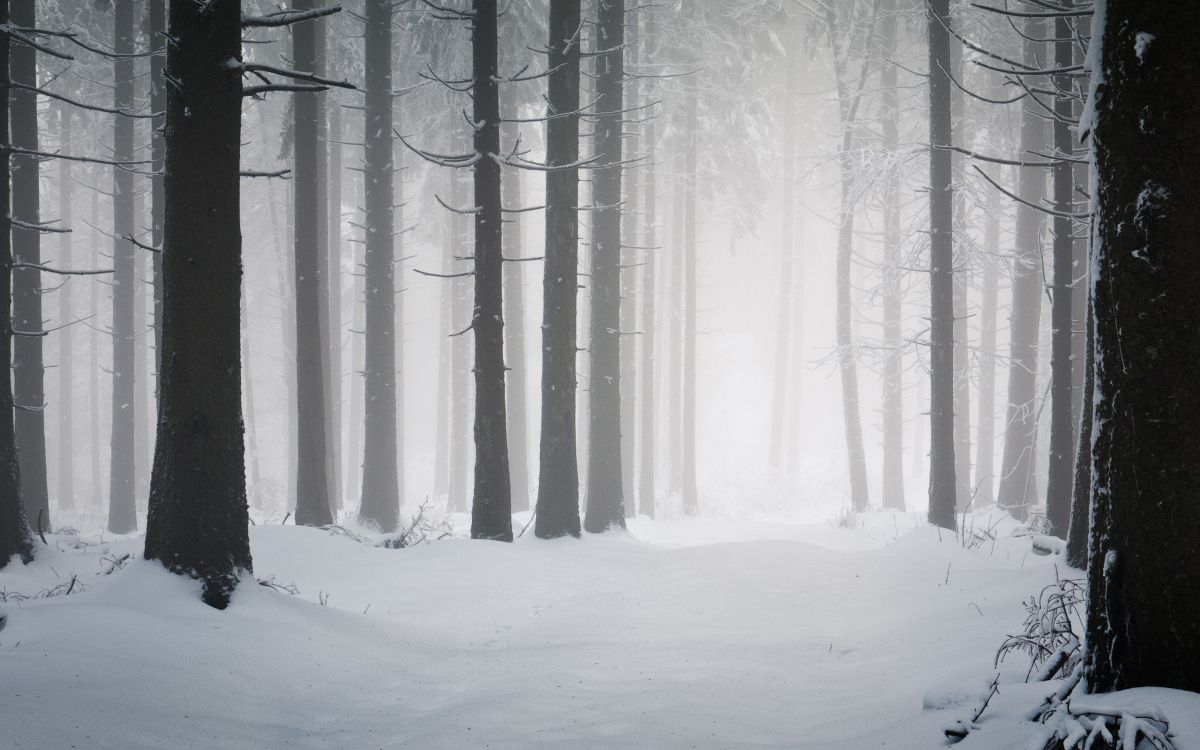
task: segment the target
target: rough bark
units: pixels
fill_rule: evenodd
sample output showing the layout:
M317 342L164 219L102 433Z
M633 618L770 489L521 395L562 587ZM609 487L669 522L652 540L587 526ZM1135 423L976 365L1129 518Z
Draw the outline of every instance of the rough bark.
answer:
M44 388L43 337L35 335L43 329L43 309L41 297L41 273L34 269L12 269L12 329L17 332L12 341L12 381L15 404L15 428L21 471L22 497L26 515L34 525L41 523L47 529L51 525L48 495L44 414L45 393ZM40 221L39 159L33 157L16 155L11 158L11 216L18 221L33 225ZM37 96L30 90L16 89L11 92L11 137L14 147L39 150ZM11 48L10 75L14 83L37 86L37 52L31 47L18 43ZM41 263L40 232L14 225L12 230L12 251L15 262L37 264ZM11 11L13 24L24 27L36 27L35 2L17 2Z
M165 211L162 170L165 158L165 140L162 133L165 122L166 98L166 85L163 77L166 61L166 0L148 0L149 28L149 42L152 53L150 60L150 86L151 112L163 114L151 120L151 156L155 173L151 177L151 245L161 250L152 256L153 324L155 360L155 394L158 388L158 375L161 364L162 272L162 249ZM271 201L272 211L275 204Z
M1200 528L1200 484L1197 480L1196 446L1200 443L1200 338L1192 322L1200 318L1200 258L1195 249L1200 230L1200 146L1190 125L1200 119L1200 9L1165 0L1108 0L1106 20L1093 43L1101 43L1101 81L1091 100L1096 112L1091 133L1097 177L1094 195L1093 288L1096 393L1086 670L1086 683L1092 692L1154 686L1200 692L1200 548L1195 544Z
M593 175L593 231L590 268L591 306L589 342L589 398L587 500L584 528L595 534L625 525L621 445L620 295L621 203L623 113L625 0L599 0L597 7L597 36L595 42L597 74L597 111L594 117L594 151L599 163Z
M578 169L572 166L579 157L579 121L580 83L580 0L561 0L549 6L548 64L550 71L548 91L547 163L556 168L546 174L546 222L543 285L541 416L535 534L540 538L580 536L579 491L576 434L576 392L578 253Z
M1073 220L1064 214L1071 212L1074 186L1074 171L1071 162L1059 160L1052 169L1054 208L1060 213L1053 217L1052 271L1050 425L1046 503L1050 534L1065 538L1069 525L1076 445L1075 436L1073 369L1073 297L1075 278ZM1058 93L1054 100L1053 144L1056 153L1069 154L1074 150L1070 119L1072 115L1072 77L1064 75L1053 77L1054 88ZM1073 64L1075 41L1070 23L1064 17L1055 21L1055 66L1065 68Z
M240 3L223 2L204 9L192 3L170 4L167 73L185 85L168 91L164 185L166 253L163 264L163 366L160 382L160 407L144 557L158 560L171 570L203 581L203 601L219 609L225 608L241 574L252 569L248 535L240 381L240 310L241 256L239 178L242 93L240 74L225 64L241 58Z
M328 395L326 359L324 349L326 319L322 314L321 296L322 268L320 215L324 208L318 187L320 176L318 125L322 118L320 97L314 93L296 93L294 97L294 136L295 142L294 197L296 385L297 421L296 511L295 522L300 525L322 526L332 522L329 482L330 454L326 400ZM307 21L292 25L294 65L299 71L312 72L318 71L318 21ZM293 6L299 11L316 7L315 0L298 0Z
M5 568L15 555L28 564L33 558L33 544L21 496L20 468L13 422L14 411L11 369L0 366L0 569ZM11 223L6 211L0 214L0 300L10 300L12 288L12 266ZM0 307L0 362L8 362L11 356L12 320L9 303L5 302ZM9 145L9 109L10 93L7 80L0 80L0 144ZM0 151L0 206L8 206L10 199L10 160L8 150ZM10 37L0 33L0 59L6 71L10 69ZM0 24L7 24L9 20L9 0L0 0Z
M469 387L470 363L468 340L462 332L467 328L470 318L469 284L467 279L456 278L447 282L451 289L451 400L451 427L449 441L449 509L456 512L467 511L469 462L470 391ZM460 214L449 213L448 217L450 230L448 271L461 272L464 265L457 262L470 254L465 247L466 221ZM456 171L451 175L451 205L458 207L468 205L463 182Z
M58 355L57 359L58 379L57 427L58 449L58 475L57 500L59 509L74 508L75 501L74 406L74 328L65 328L57 332ZM63 226L72 226L73 179L70 159L60 159L58 165L59 219ZM60 153L72 154L72 111L68 105L57 106L60 134ZM69 280L59 290L58 318L64 325L72 321L74 284ZM66 269L73 266L72 233L61 233L59 237L59 264Z
M472 21L474 150L480 157L474 168L475 208L474 220L475 236L474 265L475 301L472 319L476 405L474 419L475 466L471 526L471 538L513 541L505 385L503 296L503 240L501 198L500 133L497 8L497 0L474 0Z
M345 473L343 443L343 345L341 257L342 247L342 226L341 215L342 193L342 129L341 106L337 98L327 92L328 116L327 179L327 228L325 276L325 287L327 291L327 346L330 360L329 373L329 434L331 438L331 457L333 469L330 474L331 498L335 508L343 507L342 478Z
M527 375L524 287L524 268L528 264L514 260L534 254L526 253L523 242L522 219L524 212L509 214L505 220L506 230L504 234L505 258L515 259L504 264L505 357L508 370L507 409L509 440L509 459L513 512L526 511L530 506L528 446L528 413L526 393ZM521 170L516 167L503 170L503 194L505 206L511 209L523 206ZM510 152L518 137L516 123L505 122L502 126L502 140L506 152ZM519 118L519 110L505 103L506 119Z
M399 495L397 455L395 288L393 247L393 148L391 44L392 40L392 0L367 0L365 11L365 86L364 153L365 261L365 328L364 391L365 405L362 473L361 517L388 533L396 529L399 513Z
M1043 219L1041 213L1023 204L1016 207L1015 252L1012 271L1012 303L1010 319L1010 346L1004 445L997 503L1022 521L1037 500L1036 467L1038 342L1043 290L1041 231ZM1038 153L1045 149L1045 123L1037 102L1026 101L1023 107L1021 125L1021 153ZM1039 40L1046 36L1046 25L1042 19L1028 19L1024 25L1023 63L1034 67L1043 64L1043 44ZM1022 168L1018 178L1017 193L1024 200L1037 205L1042 199L1045 188L1045 173L1041 168Z
M113 169L113 264L113 302L112 417L108 530L114 533L128 533L136 529L136 453L135 436L137 415L135 389L137 381L135 311L137 247L127 238L134 234L134 176L129 170ZM113 13L114 31L114 52L123 55L134 53L134 9L132 0L115 0ZM134 108L134 60L130 57L117 57L114 62L115 97L114 108L131 112ZM114 121L114 160L129 161L134 159L134 120L117 116Z
M949 529L956 528L956 498L954 420L953 192L951 152L943 147L952 144L950 85L950 43L946 26L950 0L930 0L928 7L929 63L930 142L933 147L930 152L930 351L931 363L929 520L932 524Z
M1066 560L1072 567L1085 570L1088 560L1088 541L1091 522L1091 495L1093 480L1092 452L1094 409L1093 397L1095 385L1094 356L1094 321L1089 304L1086 326L1086 351L1083 363L1084 377L1074 474L1070 523L1067 535Z
M979 383L975 472L973 484L974 498L973 507L977 509L994 502L995 403L997 322L998 312L998 273L995 264L990 259L984 262L982 270L982 296L980 304ZM1000 207L993 191L988 205L985 223L984 251L994 258L999 258L1000 228Z

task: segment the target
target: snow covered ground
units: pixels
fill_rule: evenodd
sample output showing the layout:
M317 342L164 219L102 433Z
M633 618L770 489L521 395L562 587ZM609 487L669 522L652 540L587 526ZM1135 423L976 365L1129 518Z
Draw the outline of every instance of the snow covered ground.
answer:
M997 540L968 550L954 536L925 527L912 515L876 513L859 516L855 527L699 520L664 524L638 519L628 532L546 542L526 536L513 545L452 539L403 550L380 549L326 530L258 525L251 532L256 576L296 586L297 596L245 582L225 612L200 604L196 585L137 558L105 575L121 555L141 555L141 538L113 540L56 535L32 566L11 565L0 573L7 625L0 633L0 747L33 750L67 748L415 748L632 747L934 748L944 746L942 727L968 715L992 679L995 647L1025 619L1022 601L1055 579L1057 559L1032 555L1029 542L1001 523ZM959 748L1021 748L1038 725L1016 719L1052 687L1017 685L1029 664L1017 656L1002 665L1002 689L976 731ZM1179 749L1200 748L1200 699L1161 692L1149 696L1174 704ZM77 576L71 596L17 600L70 582Z

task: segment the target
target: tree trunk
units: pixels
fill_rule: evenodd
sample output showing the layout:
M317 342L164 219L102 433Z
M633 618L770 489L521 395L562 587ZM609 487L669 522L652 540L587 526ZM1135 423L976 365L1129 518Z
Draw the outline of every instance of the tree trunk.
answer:
M149 42L152 53L150 60L150 87L151 111L160 115L151 120L151 156L155 173L151 178L151 245L161 251L152 254L153 326L155 361L155 396L158 391L158 375L161 365L162 276L162 249L165 209L162 171L165 159L165 140L162 133L165 122L166 98L166 86L163 76L166 60L166 0L149 0Z
M541 426L539 450L539 480L534 533L540 538L553 538L566 535L580 536L579 489L576 436L576 387L578 255L578 169L572 165L579 159L579 143L580 59L581 0L560 0L549 5L548 65L550 70L548 94L547 163L556 168L546 174L546 220L543 287Z
M507 409L510 453L509 457L513 512L529 510L528 418L526 400L527 362L525 341L524 262L506 262L504 269L505 354L508 368ZM506 258L516 259L526 257L522 236L522 213L509 214L504 240ZM504 203L509 208L520 208L522 203L521 170L516 168L503 169L503 185ZM506 122L501 126L505 153L510 152L518 137L516 123ZM506 106L508 120L519 117L519 111L514 107Z
M474 0L472 22L474 151L482 156L474 167L475 243L474 262L475 302L472 320L476 403L474 419L475 463L471 532L472 539L513 541L505 387L503 293L503 242L501 196L500 137L497 0Z
M10 367L0 367L0 569L6 567L13 556L19 556L24 564L33 560L33 546L21 494L20 468L14 431L12 377ZM9 300L11 295L12 276L8 271L12 265L11 219L0 211L0 268L6 272L0 273L0 300ZM0 362L10 362L12 320L9 304L0 304ZM10 93L7 81L0 80L0 145L9 145L9 109ZM0 205L7 206L10 200L10 179L9 152L5 149L0 155ZM10 61L10 35L0 33L0 60L8 70ZM9 0L0 0L0 24L7 24L9 20Z
M20 463L21 494L27 518L35 525L51 526L48 496L44 415L44 387L43 338L37 334L43 329L40 271L29 268L12 270L12 371L16 438ZM28 225L40 222L39 159L18 155L11 158L11 214L13 219ZM19 148L38 150L37 95L30 90L14 89L11 94L12 145ZM10 74L13 82L33 87L38 85L36 50L30 46L18 44L11 48ZM40 264L40 232L14 225L12 229L12 252L15 263ZM14 25L30 28L36 27L35 2L18 2L11 10Z
M159 559L169 570L202 580L204 602L223 610L241 574L251 572L240 392L240 313L241 255L239 182L242 88L239 71L228 69L226 61L241 59L240 3L219 3L204 9L190 2L170 5L167 73L185 84L168 92L164 185L166 253L163 264L163 366L160 383L160 407L145 548L145 559Z
M783 58L785 87L782 104L781 131L783 143L782 172L783 186L780 219L780 261L778 321L774 354L775 359L768 466L773 477L782 479L785 463L785 449L789 404L793 332L790 325L792 320L795 240L794 212L796 205L795 195L796 129L794 125L794 102L796 91L796 74L794 69L800 56L790 54Z
M998 503L1020 520L1024 520L1030 507L1037 502L1036 476L1037 394L1038 348L1043 286L1041 234L1042 213L1025 205L1017 205L1010 327L1010 360L1007 391L1008 401ZM1045 149L1045 127L1042 112L1037 103L1027 99L1023 105L1021 127L1021 154L1037 153ZM1043 44L1039 40L1046 35L1045 22L1040 19L1028 19L1024 26L1024 64L1034 67L1044 65ZM1022 200L1035 204L1041 201L1045 187L1045 174L1041 168L1020 169L1017 192Z
M1073 164L1059 160L1052 169L1055 211L1061 212L1053 218L1053 266L1051 328L1051 413L1046 501L1050 534L1065 538L1069 528L1074 462L1076 449L1072 365L1073 341L1073 295L1075 278L1073 220L1066 215L1072 210L1074 184ZM1073 152L1073 141L1070 120L1072 116L1072 76L1054 76L1054 87L1058 92L1054 104L1053 137L1055 152L1066 155ZM1075 40L1069 19L1059 17L1055 23L1055 66L1063 68L1073 65Z
M75 286L70 278L58 291L59 298L58 317L61 325L69 325L57 332L58 354L58 476L57 498L59 510L72 509L75 504L75 488L74 483L76 458L73 439L74 407L74 326L70 326L74 313L72 301ZM60 159L59 164L59 219L64 227L72 226L73 179L70 159ZM60 153L72 155L72 113L69 105L62 104L57 107L60 130ZM74 234L62 232L59 236L59 264L64 268L71 268L73 264L72 241Z
M619 303L620 418L622 495L626 519L635 518L637 507L634 489L634 459L636 452L637 397L636 362L637 343L635 334L637 311L637 270L635 256L641 222L638 212L640 168L623 169L622 215L619 279L620 296ZM625 106L634 111L640 106L639 81L636 75L629 80ZM637 155L640 149L639 128L635 128L624 135L632 144L629 151ZM640 45L635 43L631 48L631 66L635 72L638 68L637 56Z
M101 487L102 467L101 444L100 384L101 370L101 338L97 327L90 328L90 354L91 354L89 383L91 466L91 487L95 495L93 505L103 508L105 499ZM92 191L90 216L92 228L90 240L93 248L100 247L99 191ZM90 307L94 312L100 309L99 292L100 284L91 283Z
M595 151L598 163L593 179L593 234L591 246L591 309L589 343L589 406L587 504L584 526L587 531L597 533L625 525L621 454L620 289L622 139L623 131L624 40L625 0L599 0L595 43L597 72L597 112L594 117Z
M953 194L951 153L947 148L952 142L950 83L950 47L948 30L949 0L931 0L928 7L930 134L930 272L931 403L930 408L931 448L928 522L943 528L956 529L956 497L954 424Z
M903 461L903 346L901 292L901 250L902 228L901 202L903 186L901 169L897 166L888 170L883 212L884 254L882 270L883 343L886 351L883 370L882 422L883 453L882 474L882 507L906 510ZM891 155L899 155L899 126L900 110L896 65L884 65L882 69L882 101L881 126L884 152ZM889 0L883 23L884 49L897 50L897 24L895 0Z
M975 471L973 485L975 509L994 503L994 473L995 399L997 321L998 275L994 262L987 258L982 266L982 298L980 304L979 391ZM984 251L990 256L999 258L1001 208L994 190L989 197L985 222Z
M1192 325L1200 316L1200 257L1194 248L1200 232L1200 146L1190 125L1200 117L1200 78L1195 41L1200 25L1197 9L1161 0L1108 0L1100 42L1102 78L1091 97L1095 113L1091 134L1097 175L1094 205L1095 424L1086 670L1086 684L1092 692L1154 686L1200 692L1200 547L1200 485L1197 480L1196 446L1200 443L1200 339Z
M327 297L327 345L330 362L329 431L333 469L329 475L334 509L343 507L342 480L344 473L343 431L342 426L343 372L341 266L342 238L341 206L342 202L342 138L341 107L336 97L327 92L328 113L327 186L327 232L325 268Z
M295 281L298 456L296 490L296 524L322 527L332 522L329 482L330 454L326 400L328 396L326 358L324 348L326 322L321 304L323 267L320 247L322 240L319 216L323 209L318 183L322 176L320 170L318 124L323 119L320 97L314 93L295 93L294 98L295 169L294 174L295 208ZM319 21L305 21L292 26L294 64L299 71L314 72L319 69ZM315 0L297 0L295 10L306 10L316 7Z
M656 142L657 126L652 116L646 124L646 181L642 191L644 231L644 246L650 248L645 252L642 269L641 297L642 301L640 379L638 399L640 427L638 473L638 507L641 514L654 519L657 511L656 494L655 410L658 403L654 391L657 371L656 352L656 283L658 256L656 165L653 160L657 152ZM652 28L648 23L647 44L653 44ZM648 49L647 56L653 60L652 51Z
M111 435L109 513L108 530L114 533L129 533L136 529L136 456L135 435L137 414L135 393L137 376L135 358L135 343L136 248L128 238L134 233L134 182L132 172L114 168L113 223L113 345L112 430ZM120 55L131 55L134 50L134 13L132 0L114 0L114 51ZM115 96L114 108L131 112L134 107L134 61L132 57L117 57L114 63ZM116 117L114 123L114 160L129 161L134 159L134 121L127 117Z
M684 178L683 253L680 258L683 265L683 350L681 364L682 375L681 472L681 503L683 512L688 515L695 515L699 509L696 470L696 358L697 332L697 276L698 254L697 231L697 202L699 161L698 138L698 93L693 85L687 95L685 143L686 147L685 156L686 174Z
M364 125L364 201L366 214L365 275L365 346L364 377L365 415L361 518L388 533L396 530L399 513L399 491L397 461L395 309L393 222L392 76L391 65L392 27L392 0L368 0L365 10L366 107Z
M1086 569L1088 561L1088 540L1091 523L1091 495L1093 480L1092 452L1094 409L1093 397L1095 385L1094 331L1095 327L1089 304L1086 326L1086 353L1082 364L1085 375L1075 463L1070 522L1067 536L1066 561L1071 566L1080 569Z
M451 355L452 383L451 406L449 509L456 512L466 512L468 493L467 484L469 461L468 427L470 420L469 383L470 365L468 344L463 333L469 323L469 285L466 279L456 278L448 282L451 288L452 321ZM460 261L470 254L465 247L465 221L460 214L451 213L448 218L451 230L449 252L452 270L459 273L462 268ZM463 183L456 170L451 176L451 205L457 207L468 205Z

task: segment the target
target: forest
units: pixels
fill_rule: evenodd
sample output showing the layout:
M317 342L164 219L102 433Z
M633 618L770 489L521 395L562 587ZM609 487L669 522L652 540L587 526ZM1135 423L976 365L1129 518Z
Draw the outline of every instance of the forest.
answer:
M967 750L1200 750L1200 138L1200 2L1140 0L0 0L0 360L0 529L0 748L963 748Z

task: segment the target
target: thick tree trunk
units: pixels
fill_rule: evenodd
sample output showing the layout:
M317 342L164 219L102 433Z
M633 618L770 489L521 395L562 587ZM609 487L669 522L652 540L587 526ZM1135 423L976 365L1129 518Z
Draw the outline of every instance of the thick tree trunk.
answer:
M682 366L684 330L684 257L687 251L685 243L685 176L688 170L685 143L679 143L675 158L675 166L672 177L674 185L671 213L671 244L674 251L670 256L667 270L668 276L669 304L664 313L669 319L669 335L667 345L670 351L663 386L667 394L666 424L665 429L669 452L668 494L675 495L682 491L683 450L682 445ZM678 128L686 134L687 120L684 113L684 121Z
M543 286L541 420L535 533L540 539L569 535L580 537L579 488L576 435L576 390L578 254L578 169L573 166L579 155L579 126L580 78L580 0L560 0L549 6L548 64L550 69L548 93L547 163L555 168L546 175L546 220Z
M1097 177L1093 201L1093 301L1095 320L1095 419L1086 683L1092 692L1151 686L1200 691L1200 549L1200 500L1196 448L1200 441L1200 336L1193 324L1200 316L1200 260L1195 243L1200 233L1200 145L1190 124L1200 119L1200 52L1195 43L1200 27L1198 10L1163 0L1108 0L1106 20L1093 43L1100 43L1102 80L1091 97L1095 115L1091 133Z
M354 259L353 266L356 270L352 279L351 324L350 388L347 432L349 441L347 454L354 463L345 473L344 496L348 502L357 499L361 505L361 483L362 429L358 428L365 423L365 383L362 375L365 367L365 300L366 288L363 270L365 266L365 232L364 242L351 244ZM364 185L355 180L355 226L366 226ZM439 406L441 393L446 387L444 378L439 377ZM444 496L444 491L437 491L435 482L435 496ZM434 459L439 461L444 457L438 453Z
M330 474L331 494L335 509L343 507L342 478L345 473L344 465L342 408L343 392L342 297L341 276L342 228L341 214L342 194L342 137L341 106L336 97L327 92L328 114L327 186L327 230L325 276L325 287L327 291L327 345L330 362L329 430L333 470Z
M364 363L365 409L361 518L387 532L395 531L399 514L399 493L397 455L395 288L393 247L393 147L391 46L392 42L392 0L368 0L365 10L366 107L364 125L364 201L366 214L365 271L365 358Z
M0 367L0 569L6 567L14 555L26 563L33 560L33 546L21 495L20 467L13 424L14 407L10 367ZM12 274L11 220L4 212L0 212L0 272L0 301L11 298ZM0 362L10 362L12 320L9 303L0 304ZM9 145L9 109L10 93L7 80L0 80L0 145ZM9 152L5 150L0 153L0 206L8 206L10 199L10 181ZM10 36L0 33L0 61L6 70L10 69ZM9 20L9 0L0 0L0 24L7 24Z
M45 402L43 351L43 338L37 334L43 329L43 309L41 297L41 272L31 268L12 270L12 371L16 437L21 470L22 499L29 522L49 529L51 525L47 481L45 428L43 407ZM17 155L11 158L11 215L14 220L30 225L40 222L40 203L39 162L37 158ZM11 94L12 145L35 151L39 148L37 97L31 90L15 89ZM36 50L27 45L17 44L11 48L10 77L16 83L32 87L38 86ZM41 264L40 232L14 225L12 229L12 252L15 263ZM36 27L35 2L18 2L11 10L13 24L29 28Z
M100 393L101 361L101 338L97 327L90 328L90 353L91 357L89 382L91 467L91 485L94 495L93 506L103 508L105 499L101 484L102 475ZM99 191L92 191L90 214L92 230L90 240L93 248L100 247ZM101 284L91 283L90 306L93 311L98 311L100 302L99 292Z
M597 79L597 113L595 117L595 152L599 165L593 176L593 234L591 246L591 309L589 343L589 393L587 503L584 526L587 531L597 533L625 525L621 451L620 288L622 144L623 132L624 40L625 0L598 0L596 51Z
M637 411L636 364L637 343L635 334L637 311L637 270L635 256L641 222L638 212L639 200L638 182L641 170L637 168L623 169L622 217L619 279L620 295L619 303L620 419L622 494L626 519L635 518L637 507L634 489ZM628 81L629 90L626 94L626 106L635 112L639 106L639 80L635 77ZM630 153L638 154L641 146L638 127L625 135L632 145L628 149ZM641 45L635 44L631 48L631 66L637 71L636 54Z
M883 343L886 351L883 369L882 422L883 453L882 472L882 507L901 510L906 510L903 461L903 346L901 294L901 224L902 172L899 167L894 167L887 172L883 214L884 240L882 274ZM882 146L886 154L898 155L900 106L896 65L884 65L882 71L882 111L881 116ZM895 0L889 0L883 23L884 49L896 50L898 33Z
M152 256L153 324L155 360L155 393L157 397L159 371L161 364L162 277L162 251L165 209L162 171L165 159L165 140L162 133L165 122L165 113L167 101L166 86L163 76L166 62L166 0L148 0L149 26L149 42L152 52L150 60L150 86L151 112L161 114L151 120L151 154L154 170L151 180L151 245L161 250ZM272 199L271 206L274 214L274 203Z
M1043 289L1042 246L1041 241L1042 213L1025 205L1017 205L1010 325L1010 351L1007 393L1008 401L998 503L1021 521L1025 518L1030 507L1037 502L1036 469L1038 341ZM1026 101L1023 108L1021 126L1021 154L1037 153L1045 149L1045 126L1042 112L1036 102ZM1024 64L1037 67L1044 64L1042 39L1046 34L1045 22L1040 19L1030 19L1025 23ZM1017 191L1022 200L1035 204L1041 201L1045 188L1045 174L1041 168L1022 168L1019 173Z
M144 557L159 560L170 570L202 580L204 602L219 609L226 606L240 575L252 568L248 536L239 357L241 260L239 182L242 88L239 71L228 69L227 61L241 59L240 3L218 3L208 8L177 2L170 6L167 72L185 85L168 93L164 187L166 204L164 273L163 362L160 384L160 408Z
M1073 220L1066 215L1071 211L1074 186L1073 164L1059 160L1052 171L1055 210L1061 213L1053 217L1053 250L1051 330L1051 411L1046 500L1049 533L1065 538L1069 527L1074 463L1076 448L1074 410L1075 397L1072 372L1073 334L1073 295L1075 278ZM1072 77L1066 75L1053 78L1057 94L1054 104L1053 142L1056 153L1069 154L1074 150L1070 121L1072 113ZM1064 69L1074 63L1073 49L1075 45L1071 24L1065 17L1055 21L1055 65Z
M949 529L956 528L956 498L954 424L953 192L951 152L943 147L952 144L950 85L950 47L947 29L949 0L929 0L928 16L930 90L930 247L930 294L931 384L930 420L931 430L929 506L928 516L930 523Z
M135 434L137 417L135 391L137 381L135 343L136 248L128 238L134 233L134 175L127 170L113 169L113 259L115 272L113 278L113 372L109 510L108 529L114 533L129 533L136 528L136 458ZM114 0L114 51L121 55L133 54L134 20L133 0ZM132 57L117 57L114 63L115 95L114 108L126 111L134 110L134 62ZM129 161L134 159L134 120L116 116L114 124L114 160Z
M320 97L314 93L296 93L294 97L295 168L294 172L295 210L295 276L297 407L298 448L295 522L300 525L321 526L332 522L329 486L330 453L328 428L325 338L326 322L321 303L321 285L324 272L320 247L322 243L320 216L324 208L318 183L321 179L319 152L323 148L317 135L322 118ZM319 69L319 21L307 21L292 25L294 66L300 71L314 72ZM299 11L315 7L315 0L298 0L293 6Z
M513 540L505 387L503 297L503 242L501 196L501 168L495 157L500 155L500 112L498 82L498 49L497 0L474 0L472 24L474 149L481 157L474 167L475 242L474 263L475 301L472 319L476 405L474 419L475 464L471 532L472 539Z
M76 457L74 453L74 327L70 326L57 332L58 354L58 475L57 502L60 510L71 509L75 504L75 471ZM59 219L64 227L72 226L73 183L71 161L62 158L58 163ZM63 104L57 107L60 131L60 153L72 155L72 112L69 105ZM58 317L61 325L71 324L74 312L72 301L75 285L69 280L59 290ZM72 242L74 234L62 232L59 236L59 264L64 268L71 268L73 264Z

